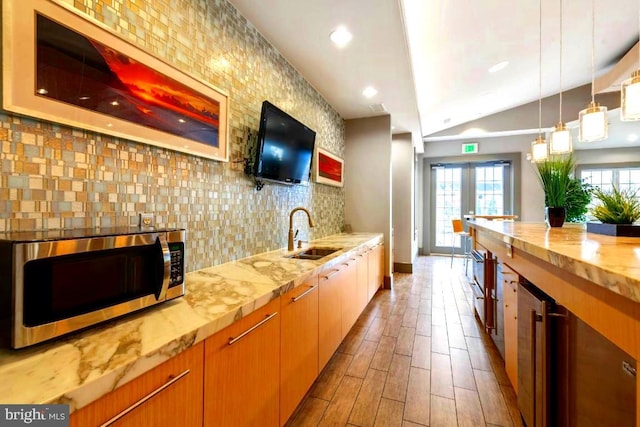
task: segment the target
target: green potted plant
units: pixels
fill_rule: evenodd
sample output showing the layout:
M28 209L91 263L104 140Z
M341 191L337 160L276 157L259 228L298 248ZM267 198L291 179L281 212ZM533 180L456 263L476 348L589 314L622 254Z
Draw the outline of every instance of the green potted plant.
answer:
M566 209L566 216L565 221L575 223L585 223L587 219L586 215L589 211L588 206L591 202L593 187L592 185L578 178L573 177L567 192Z
M640 227L632 225L640 218L640 201L637 196L638 190L630 189L622 190L613 185L611 190L603 190L597 187L593 189L593 195L598 203L591 209L591 213L599 222L587 222L587 229L588 232L618 236L631 236L636 237L640 236Z
M545 196L545 203L546 221L550 227L561 227L565 221L568 190L572 184L573 177L572 176L575 163L572 154L561 156L551 156L546 160L535 164L536 168Z

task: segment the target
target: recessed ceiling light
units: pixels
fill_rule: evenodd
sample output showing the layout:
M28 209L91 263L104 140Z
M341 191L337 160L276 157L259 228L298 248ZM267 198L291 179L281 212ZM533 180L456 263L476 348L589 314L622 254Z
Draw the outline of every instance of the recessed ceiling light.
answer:
M109 103L113 106L118 106L119 104L120 103L116 100L113 101Z
M44 95L48 94L48 90L44 89L45 88L41 88L37 90L37 93L43 95Z
M377 89L371 86L369 86L365 88L362 93L364 97L370 98L374 96L378 93Z
M341 48L346 46L352 39L352 35L344 26L340 26L333 31L330 35L330 39L332 40L334 44Z
M637 141L639 137L638 136L637 134L629 134L627 138L627 139L629 142L633 142Z
M88 96L81 96L77 99L84 101L84 100L88 100L91 98Z
M178 123L185 123L187 122L183 119L181 117L178 121L180 122Z
M503 61L501 62L496 64L489 68L488 70L490 73L494 73L499 71L502 70L508 66L509 62L507 61Z

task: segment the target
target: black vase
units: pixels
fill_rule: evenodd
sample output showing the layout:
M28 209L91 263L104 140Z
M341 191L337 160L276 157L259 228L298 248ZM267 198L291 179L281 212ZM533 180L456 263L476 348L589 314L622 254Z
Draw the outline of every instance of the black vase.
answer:
M546 222L549 227L562 227L565 221L566 211L565 207L546 207L545 210Z

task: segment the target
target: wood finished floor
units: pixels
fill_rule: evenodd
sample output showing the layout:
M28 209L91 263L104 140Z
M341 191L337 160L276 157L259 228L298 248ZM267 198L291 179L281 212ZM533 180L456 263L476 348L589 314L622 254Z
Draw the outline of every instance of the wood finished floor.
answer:
M485 426L521 426L515 393L506 375L501 357L491 340L481 332L470 303L470 290L465 281L462 259L455 259L452 270L449 257L430 256L417 258L413 274L394 274L394 290L380 290L365 310L288 422L288 426Z

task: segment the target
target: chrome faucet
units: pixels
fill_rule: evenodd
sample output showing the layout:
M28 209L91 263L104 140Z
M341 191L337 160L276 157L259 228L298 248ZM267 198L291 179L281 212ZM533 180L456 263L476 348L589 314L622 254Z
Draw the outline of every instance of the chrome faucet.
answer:
M294 248L294 241L293 220L293 216L295 212L300 210L305 212L308 217L309 227L314 227L315 225L310 213L306 208L302 207L296 207L290 212L290 216L288 236L288 251L292 251Z

